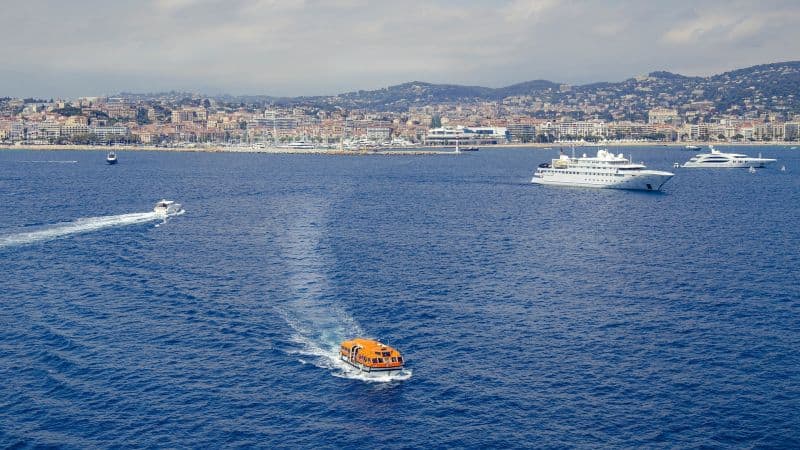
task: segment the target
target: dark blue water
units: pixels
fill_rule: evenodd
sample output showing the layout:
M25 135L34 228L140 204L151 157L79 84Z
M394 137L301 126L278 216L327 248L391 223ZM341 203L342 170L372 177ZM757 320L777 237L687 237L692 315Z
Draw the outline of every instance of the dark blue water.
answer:
M545 447L799 447L800 431L800 152L786 148L747 148L744 152L780 158L777 167L757 171L680 169L661 194L531 186L532 168L554 155L542 150L492 150L458 156L397 157L121 152L118 166L106 166L102 152L0 151L0 446L131 447L356 447L360 448ZM403 351L413 375L407 380L373 384L344 374L333 357L338 341L359 334L379 338ZM634 158L662 170L692 155L679 149L634 149ZM144 216L161 197L181 201L187 212L164 222Z

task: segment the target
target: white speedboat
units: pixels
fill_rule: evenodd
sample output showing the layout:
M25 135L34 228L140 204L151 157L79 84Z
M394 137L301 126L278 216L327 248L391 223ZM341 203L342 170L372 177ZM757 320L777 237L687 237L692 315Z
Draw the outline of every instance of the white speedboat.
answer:
M536 184L584 187L658 191L673 177L673 173L646 169L646 165L633 163L620 154L616 155L604 149L599 149L596 157L569 157L562 153L559 158L553 160L549 163L540 164L531 181Z
M701 147L694 145L686 145L685 148L686 150L690 150L694 151L702 149L701 148Z
M744 154L730 153L723 153L710 146L710 153L697 154L681 166L687 168L744 168L753 167L760 168L777 161L776 159L766 158L762 158L759 153L759 157L751 157Z
M117 164L118 161L116 153L112 151L107 154L106 162L110 165Z
M179 213L182 209L180 204L173 201L169 200L162 199L161 201L157 202L154 208L155 213L160 216L165 217Z

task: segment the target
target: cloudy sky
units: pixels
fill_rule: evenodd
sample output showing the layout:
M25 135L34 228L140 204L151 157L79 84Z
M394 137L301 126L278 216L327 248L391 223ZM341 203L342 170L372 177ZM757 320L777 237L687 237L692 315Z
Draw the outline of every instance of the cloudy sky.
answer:
M577 84L598 81L616 81L659 69L690 75L706 75L757 64L800 59L800 0L593 1L589 0L412 0L378 1L356 0L27 0L6 2L0 9L0 96L74 97L129 92L182 90L214 94L320 95L379 88L412 80L497 87L538 78Z

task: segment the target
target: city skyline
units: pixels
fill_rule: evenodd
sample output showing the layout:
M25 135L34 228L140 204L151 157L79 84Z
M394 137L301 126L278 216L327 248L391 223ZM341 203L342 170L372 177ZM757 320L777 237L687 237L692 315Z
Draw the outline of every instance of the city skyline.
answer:
M756 64L793 60L800 51L800 31L791 26L800 18L800 5L785 0L762 3L708 1L697 7L687 2L667 5L630 2L559 2L551 0L512 0L489 5L474 1L405 2L401 5L372 5L364 1L281 1L154 0L140 3L110 4L92 0L78 4L63 4L45 0L5 6L5 23L0 27L3 91L0 95L72 98L121 92L193 91L214 94L291 96L308 95L333 95L350 91L377 89L410 81L499 87L534 79L576 84L619 80L661 69L690 76L706 76Z

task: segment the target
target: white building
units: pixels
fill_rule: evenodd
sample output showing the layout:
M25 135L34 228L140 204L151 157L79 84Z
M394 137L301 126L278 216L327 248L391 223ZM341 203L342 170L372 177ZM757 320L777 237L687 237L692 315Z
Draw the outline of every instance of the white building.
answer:
M371 140L376 141L385 141L391 139L392 129L388 127L368 127L366 130L366 137Z
M124 126L99 126L95 127L89 127L90 132L96 135L98 139L103 140L107 139L111 136L126 136L128 133L128 128Z
M506 127L471 127L457 126L455 127L443 127L430 129L425 137L425 144L430 145L454 145L457 141L461 144L495 144L506 143L510 141L510 135Z
M555 129L558 136L587 137L592 136L602 137L606 135L607 131L607 125L601 121L569 121L568 122L555 123Z

